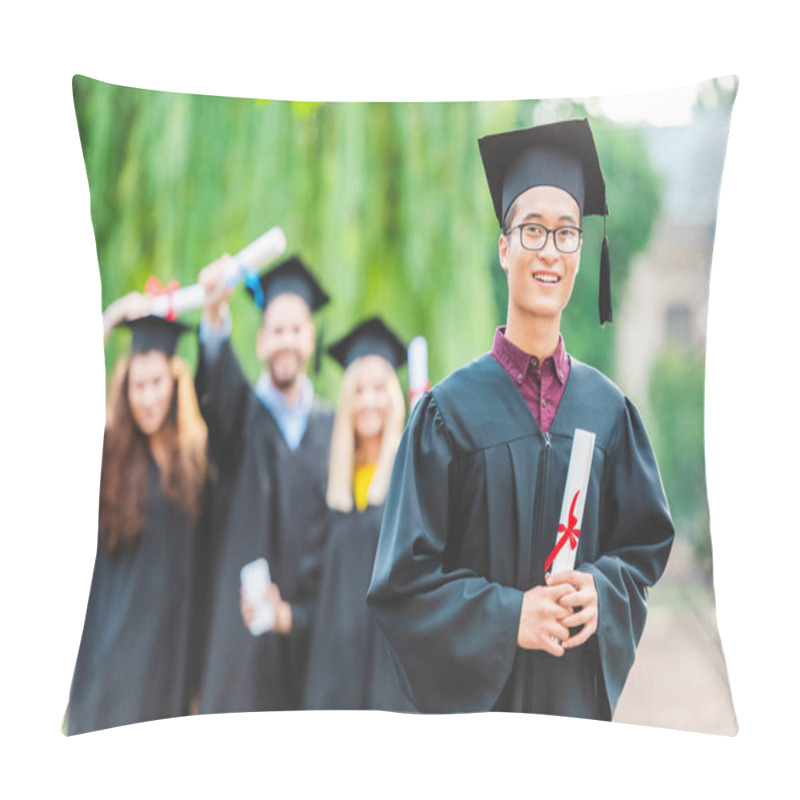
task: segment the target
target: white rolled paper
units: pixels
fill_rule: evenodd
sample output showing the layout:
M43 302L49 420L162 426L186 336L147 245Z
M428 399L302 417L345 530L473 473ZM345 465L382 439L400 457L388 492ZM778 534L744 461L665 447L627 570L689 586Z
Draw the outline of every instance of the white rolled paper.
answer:
M270 572L267 560L263 558L259 558L242 566L240 573L240 580L245 597L253 608L254 616L249 626L250 633L254 636L258 636L271 630L275 623L275 611L266 596L266 592L271 582Z
M226 286L231 287L235 286L243 280L246 272L257 271L282 254L286 248L286 237L281 227L273 227L230 259L226 273ZM150 314L158 316L167 316L171 311L177 315L202 307L205 300L205 290L199 283L178 289L170 294L159 295L153 298Z
M418 336L413 339L408 346L409 388L409 401L411 411L429 387L428 370L428 356L427 343L424 337Z
M560 517L560 522L555 544L559 549L552 562L550 570L553 574L574 568L577 548L591 469L595 437L594 433L575 428Z

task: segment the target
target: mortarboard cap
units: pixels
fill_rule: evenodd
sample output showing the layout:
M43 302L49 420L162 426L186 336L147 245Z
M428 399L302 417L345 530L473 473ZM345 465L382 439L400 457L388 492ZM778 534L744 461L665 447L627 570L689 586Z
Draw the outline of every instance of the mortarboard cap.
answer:
M317 310L329 302L329 297L321 287L309 270L299 257L292 256L259 276L259 281L262 288L263 298L259 298L250 286L246 288L261 309L265 309L274 298L283 293L294 293L303 298L312 312ZM263 306L258 302L263 299Z
M179 337L191 328L179 322L168 320L159 316L149 315L133 320L127 320L121 323L131 329L132 333L131 352L148 352L154 350L160 350L170 357L174 355Z
M576 201L583 216L600 215L604 216L604 235L601 258L599 302L601 324L612 321L608 243L605 233L605 218L608 212L604 179L591 129L586 119L575 119L485 136L478 140L479 148L497 219L502 228L506 213L515 199L527 189L540 185L555 186L568 192Z
M328 348L329 354L346 369L356 359L366 355L377 355L382 357L390 363L395 370L405 363L407 355L405 346L380 318L374 316L358 325L352 331Z
M576 119L485 136L479 139L479 147L498 222L502 226L504 217L514 199L520 194L533 186L546 185L562 188L574 197L583 215L604 215L608 213L605 194L605 185L592 132L586 119Z

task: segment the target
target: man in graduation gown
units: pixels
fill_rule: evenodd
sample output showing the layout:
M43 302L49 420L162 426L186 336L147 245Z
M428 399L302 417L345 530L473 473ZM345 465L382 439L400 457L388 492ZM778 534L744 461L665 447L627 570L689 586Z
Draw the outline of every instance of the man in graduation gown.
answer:
M604 181L588 121L575 120L484 137L479 145L501 233L498 252L509 286L507 325L496 330L492 351L457 370L428 392L416 407L397 454L369 594L369 604L389 642L401 683L418 709L431 712L518 711L610 720L630 669L645 621L647 592L664 571L674 533L655 458L636 409L606 377L566 353L559 323L579 270L583 215L607 214ZM574 568L547 575L546 564L555 544L575 429L591 431L596 436ZM601 324L611 320L607 243L604 238L600 285Z
M265 368L254 388L245 377L230 344L230 316L227 301L231 291L224 288L225 257L203 269L199 278L208 298L200 328L201 349L196 380L198 398L209 429L209 453L218 470L213 516L213 547L204 667L199 689L201 713L300 708L307 629L302 618L295 619L291 637L269 633L254 638L244 626L240 614L240 569L252 560L265 556L283 610L297 591L301 561L321 554L322 543L317 541L323 517L333 411L315 395L306 371L316 341L312 313L328 302L328 297L300 259L294 256L263 274L258 282L248 287L256 305L264 310L263 323L257 335L256 349Z

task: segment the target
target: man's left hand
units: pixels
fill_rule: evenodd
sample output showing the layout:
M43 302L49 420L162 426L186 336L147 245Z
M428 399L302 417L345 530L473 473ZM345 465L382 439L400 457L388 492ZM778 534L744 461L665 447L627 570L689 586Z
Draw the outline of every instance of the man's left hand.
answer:
M565 649L577 647L587 641L597 631L598 613L598 599L593 574L585 572L570 570L547 576L547 586L553 586L566 583L572 585L573 591L562 596L558 601L562 606L571 609L573 613L561 620L562 624L569 628L581 626L581 630L561 643Z

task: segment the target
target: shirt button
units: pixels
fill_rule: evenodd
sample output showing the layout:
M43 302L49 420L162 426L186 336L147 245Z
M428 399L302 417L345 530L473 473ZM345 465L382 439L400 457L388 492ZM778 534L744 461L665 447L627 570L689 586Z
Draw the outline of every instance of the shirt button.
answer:
M543 399L541 403L542 407L545 408L547 403L547 401Z
M517 380L520 382L522 382L524 377L521 373L517 375Z

